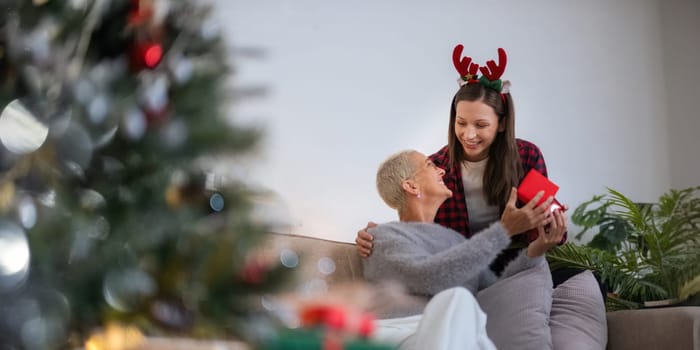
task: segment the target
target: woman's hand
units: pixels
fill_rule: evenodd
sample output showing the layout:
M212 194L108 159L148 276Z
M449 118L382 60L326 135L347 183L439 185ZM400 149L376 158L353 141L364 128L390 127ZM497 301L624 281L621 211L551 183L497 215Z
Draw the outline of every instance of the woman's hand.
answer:
M367 226L357 232L357 236L355 241L356 243L356 248L358 253L361 257L366 258L370 256L372 252L372 244L373 236L367 232L367 229L377 226L377 224L373 222L368 222Z
M567 231L567 218L565 214L562 210L557 209L552 214L552 218L551 222L547 227L543 226L538 226L539 235L537 239L528 245L528 256L533 257L544 255L549 249L559 244Z
M544 194L544 190L539 192L526 204L520 208L516 208L517 192L516 188L512 188L510 196L503 213L501 217L501 222L504 227L510 236L522 233L538 226L543 226L553 219L549 215L548 210L554 199L551 196L538 206L537 203Z

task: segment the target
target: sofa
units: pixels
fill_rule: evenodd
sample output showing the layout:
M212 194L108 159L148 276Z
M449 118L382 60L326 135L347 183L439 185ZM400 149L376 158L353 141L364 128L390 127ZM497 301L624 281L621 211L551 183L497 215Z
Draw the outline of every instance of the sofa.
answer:
M607 349L614 350L663 349L685 349L700 350L700 307L689 306L607 312L608 332L608 340ZM323 288L329 288L338 283L350 281L362 281L362 271L361 258L357 255L354 243L340 242L309 237L284 234L272 234L268 242L268 250L294 252L298 257L298 264L295 269L295 282L300 291L310 285Z

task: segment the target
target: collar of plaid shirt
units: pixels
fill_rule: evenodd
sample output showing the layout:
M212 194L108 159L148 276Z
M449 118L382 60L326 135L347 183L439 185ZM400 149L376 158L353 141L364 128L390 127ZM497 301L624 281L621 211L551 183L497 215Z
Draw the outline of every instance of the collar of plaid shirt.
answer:
M443 226L448 227L460 233L466 237L471 237L473 233L469 230L469 222L468 209L466 204L460 165L449 169L448 147L446 146L430 156L431 160L438 166L446 170L444 181L447 187L453 192L453 196L444 202L437 212L435 222ZM525 174L531 169L535 169L547 176L546 164L539 148L534 144L528 141L520 139L516 139L521 159L521 163Z

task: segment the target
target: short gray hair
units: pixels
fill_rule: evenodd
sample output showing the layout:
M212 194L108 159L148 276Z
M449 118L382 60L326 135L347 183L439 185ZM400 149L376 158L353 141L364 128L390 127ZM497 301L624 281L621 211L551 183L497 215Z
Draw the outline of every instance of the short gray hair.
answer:
M418 169L416 165L410 159L411 155L418 152L414 150L403 150L392 155L382 162L377 172L376 181L376 185L380 196L388 206L399 211L403 209L406 197L402 185L403 181L412 177Z

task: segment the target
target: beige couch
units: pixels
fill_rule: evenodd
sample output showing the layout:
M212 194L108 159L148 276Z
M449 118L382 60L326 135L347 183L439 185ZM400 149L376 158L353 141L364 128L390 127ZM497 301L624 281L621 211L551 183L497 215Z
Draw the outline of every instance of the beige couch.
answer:
M685 349L700 350L700 307L671 307L665 308L610 312L607 317L609 337L607 349L617 350L658 349ZM296 279L299 287L303 289L305 282L318 286L323 281L329 286L342 281L362 280L362 270L360 258L356 253L354 244L290 235L273 234L271 238L271 248L276 250L289 249L300 256Z

